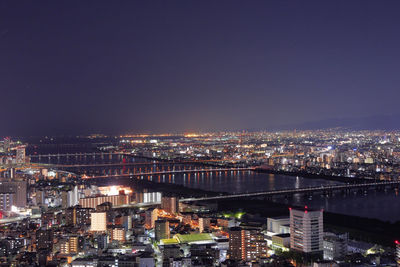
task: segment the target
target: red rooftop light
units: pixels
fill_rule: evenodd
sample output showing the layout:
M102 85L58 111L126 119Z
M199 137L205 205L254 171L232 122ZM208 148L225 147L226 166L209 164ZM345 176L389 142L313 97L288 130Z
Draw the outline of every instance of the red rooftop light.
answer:
M400 242L397 240L395 240L395 244L398 244L396 245L400 244Z

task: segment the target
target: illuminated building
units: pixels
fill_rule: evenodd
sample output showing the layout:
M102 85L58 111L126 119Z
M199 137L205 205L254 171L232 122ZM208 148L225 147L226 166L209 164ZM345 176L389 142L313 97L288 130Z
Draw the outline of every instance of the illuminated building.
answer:
M114 241L125 242L125 230L124 228L116 227L112 229L111 230L111 241L116 240Z
M106 229L107 221L107 213L105 212L94 212L92 213L91 214L91 226L90 231L99 232L104 232L108 229Z
M27 185L25 181L3 181L1 182L0 183L0 194L15 194L12 198L10 197L7 199L12 200L10 207L13 205L17 207L25 208L25 207L27 203Z
M21 164L25 163L26 161L26 151L25 153L26 147L24 146L18 146L16 149L16 163Z
M288 251L290 247L290 234L288 233L284 233L282 234L277 234L272 236L271 241L271 248L275 250L278 249L279 249L283 251Z
M396 240L395 242L396 246L396 260L397 266L400 266L400 241Z
M69 243L67 239L62 239L64 240L60 240L60 253L65 255L70 253L69 247Z
M170 234L169 223L167 220L156 220L155 223L155 238L158 242L159 241L162 239L168 239L170 238Z
M270 234L270 235L277 234L281 234L290 233L290 218L288 217L277 217L273 218L267 218L267 229Z
M78 253L79 249L79 237L77 236L73 236L69 237L69 247L70 253Z
M68 208L65 212L66 216L66 224L70 226L82 226L90 224L90 214L92 210L93 209L85 208L80 208L79 206L75 206L75 207Z
M239 227L231 227L229 231L229 248L228 253L229 259L236 260L241 260L245 258L244 239L244 233L242 233L242 229Z
M199 230L201 234L205 229L209 229L210 225L210 223L211 219L209 218L200 217L199 220Z
M3 211L10 211L12 206L14 202L15 194L13 193L1 193L0 196L0 210Z
M79 240L77 236L70 236L69 238L63 239L60 242L60 250L61 254L74 254L78 253L78 246Z
M268 251L267 242L263 234L259 230L251 229L243 229L240 227L231 227L229 233L229 246L228 253L229 259L236 260L243 260L250 261L258 259L267 257L267 249Z
M250 261L251 261L262 258L266 258L268 255L267 253L268 249L267 242L264 235L258 230L251 229L247 230L247 229L242 231L244 231L244 236L245 260Z
M179 210L179 202L176 197L162 197L161 200L161 209L162 209L167 212L171 214L176 214Z
M159 211L156 207L155 209L150 209L146 210L145 215L145 226L148 228L154 228L155 222L158 218L158 215Z
M294 209L290 209L290 245L291 249L297 250L306 253L319 252L323 250L323 212L319 210L318 211L308 210L306 206L304 210Z
M83 207L84 208L97 208L95 207L106 202L110 202L114 206L118 206L128 204L130 203L129 199L129 195L115 195L111 196L102 196L85 198L79 199L79 205Z
M137 192L136 195L136 202L139 203L149 203L160 202L162 197L162 194L159 192Z

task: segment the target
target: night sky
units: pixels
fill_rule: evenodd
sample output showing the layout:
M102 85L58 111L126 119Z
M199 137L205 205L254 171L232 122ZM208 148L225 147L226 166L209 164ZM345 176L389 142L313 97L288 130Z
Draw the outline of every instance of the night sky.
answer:
M1 118L0 135L108 133L176 132L202 130L273 129L281 127L299 127L310 122L336 122L390 116L394 128L400 128L396 114L399 114L400 82L400 1L187 1L28 1L0 0L0 96Z

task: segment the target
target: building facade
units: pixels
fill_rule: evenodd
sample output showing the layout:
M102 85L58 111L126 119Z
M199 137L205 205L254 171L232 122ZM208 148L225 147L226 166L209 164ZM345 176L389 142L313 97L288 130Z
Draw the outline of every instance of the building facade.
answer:
M323 249L323 211L317 210L308 210L306 206L305 209L290 209L290 247L295 250L307 253L321 252Z

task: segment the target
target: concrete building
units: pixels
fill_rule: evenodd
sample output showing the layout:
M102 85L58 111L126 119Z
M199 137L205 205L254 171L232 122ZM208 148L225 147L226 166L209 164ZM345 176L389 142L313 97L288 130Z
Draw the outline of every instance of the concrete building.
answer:
M279 217L267 218L267 231L272 234L270 235L277 234L281 234L290 233L290 217L283 216L285 217Z
M323 256L324 260L338 260L342 259L346 256L348 248L348 234L338 235L337 235L333 233L326 233L324 234L323 243Z
M51 230L41 229L36 231L36 235L37 247L38 250L49 250L51 251L53 247L53 236L54 238L53 231Z
M90 213L95 210L88 208L82 208L79 206L74 206L76 207L71 207L65 210L66 218L66 224L69 226L77 226L82 227L82 226L90 224L91 220L91 218Z
M228 255L229 259L234 260L242 260L251 261L267 257L267 251L268 249L267 242L264 235L257 229L243 229L240 227L234 227L230 228L229 235L229 244Z
M22 164L26 162L26 147L23 145L16 147L16 163L18 164Z
M0 182L0 195L6 196L6 200L13 201L8 204L4 203L2 204L5 204L1 206L17 206L15 207L25 208L27 204L27 186L26 181L4 181ZM12 197L10 196L13 195Z
M229 244L228 255L229 259L234 260L241 260L245 257L245 253L244 244L243 242L244 236L242 236L242 229L239 227L233 227L229 229Z
M323 248L323 211L319 210L310 210L305 207L305 209L290 209L290 245L291 249L297 250L306 253L322 252Z
M104 232L108 229L106 228L107 222L107 213L105 212L94 212L92 213L91 214L91 226L90 231L99 232Z
M106 196L92 197L79 199L79 205L83 207L84 208L95 208L99 205L108 202L112 203L112 206L117 206L122 205L129 204L129 195L115 195L111 196Z
M288 251L290 248L290 234L286 233L282 234L272 235L272 241L271 248L277 250L275 249L279 249L283 251Z
M210 218L200 217L199 220L199 229L200 233L204 232L205 229L209 229L210 228L210 224L211 220Z
M125 229L120 227L116 227L111 230L111 241L115 241L124 242L126 241L125 233Z
M155 223L155 238L158 242L159 241L162 239L168 239L170 238L170 234L169 223L167 220L156 220Z
M162 194L159 192L137 192L136 195L136 202L139 203L154 203L161 202Z
M71 237L60 240L60 253L66 255L70 254L74 254L78 253L78 237L76 236L71 236Z
M15 195L14 193L0 193L0 211L10 211L14 203Z
M179 210L179 202L177 198L175 197L169 197L163 196L161 199L161 209L171 214L176 214Z

